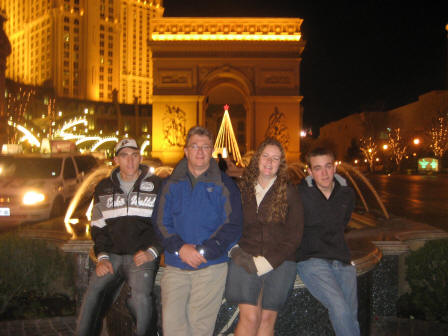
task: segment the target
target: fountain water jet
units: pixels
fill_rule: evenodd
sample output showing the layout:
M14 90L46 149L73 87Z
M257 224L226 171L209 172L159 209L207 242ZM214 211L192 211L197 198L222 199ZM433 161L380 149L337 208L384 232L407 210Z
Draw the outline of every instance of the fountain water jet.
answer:
M64 218L64 222L67 232L72 235L71 239L79 238L74 229L73 231L72 225L76 225L80 222L79 219L72 219L71 217L77 207L83 196L85 192L88 188L93 188L100 180L109 175L112 168L110 167L106 167L104 168L100 168L91 173L82 183L76 192L69 205ZM83 237L88 237L89 226L86 224L86 230Z
M343 163L340 165L343 169L352 171L354 173L362 180L372 193L377 201L378 204L383 212L384 215L386 219L389 219L390 217L387 210L386 209L378 194L368 179L356 168L346 163ZM345 175L349 176L348 171Z

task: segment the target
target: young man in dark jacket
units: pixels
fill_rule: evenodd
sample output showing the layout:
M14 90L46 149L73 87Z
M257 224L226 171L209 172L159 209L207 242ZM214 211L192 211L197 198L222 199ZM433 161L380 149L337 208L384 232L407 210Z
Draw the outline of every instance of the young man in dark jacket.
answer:
M304 207L304 231L301 245L297 251L298 272L302 280L312 295L328 309L330 320L337 336L356 336L360 334L359 325L357 317L357 286L356 269L351 263L350 251L345 240L344 231L350 219L355 203L355 197L353 189L349 187L344 179L335 173L336 169L334 155L330 150L318 148L307 154L308 171L309 175L299 186L299 191Z
M158 204L154 222L156 229L160 234L165 251L165 267L161 281L163 333L166 336L207 336L213 334L216 319L222 300L227 274L228 250L240 239L242 228L242 212L240 192L233 180L221 171L212 156L213 147L211 135L207 129L197 126L189 130L184 151L186 157L179 162L163 187Z
M91 232L94 243L94 251L98 260L95 271L91 276L88 288L84 298L79 317L77 332L78 336L84 335L89 336L98 334L101 329L103 306L107 300L112 288L125 279L131 290L131 295L128 300L128 305L136 321L135 335L146 335L149 329L152 315L152 301L151 296L156 262L160 249L151 221L152 214L161 182L159 177L151 174L148 167L141 164L141 157L136 141L132 139L122 139L115 148L115 156L114 160L118 167L112 171L111 175L98 183L94 195L94 206L92 211Z

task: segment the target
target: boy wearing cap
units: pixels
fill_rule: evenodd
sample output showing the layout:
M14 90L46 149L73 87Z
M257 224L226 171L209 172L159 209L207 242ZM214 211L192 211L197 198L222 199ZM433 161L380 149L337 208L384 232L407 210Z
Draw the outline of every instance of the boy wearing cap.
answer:
M117 286L124 281L128 283L131 293L127 303L130 310L136 321L135 335L146 335L149 329L152 315L152 302L151 295L156 264L160 249L151 222L152 213L161 182L160 178L150 173L148 167L141 164L141 158L138 145L134 139L123 139L116 145L114 162L119 166L114 169L109 177L100 181L95 190L94 197L94 206L92 212L91 233L94 244L94 251L98 261L95 271L91 276L88 289L85 295L79 316L77 328L77 335L98 335L101 330L102 318L107 304L111 301L109 296Z

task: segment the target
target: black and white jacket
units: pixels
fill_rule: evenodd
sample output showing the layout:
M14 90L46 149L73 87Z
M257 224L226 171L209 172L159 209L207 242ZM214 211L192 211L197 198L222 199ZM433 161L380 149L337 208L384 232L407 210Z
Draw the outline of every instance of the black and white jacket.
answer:
M119 171L119 167L113 170L110 176L100 181L95 190L91 224L91 234L95 244L94 249L96 255L112 253L121 255L126 254L134 254L140 250L149 250L157 256L160 254L161 250L157 237L152 226L152 215L161 184L161 180L158 176L150 174L148 166L140 165L140 174L128 196L121 189L118 177Z

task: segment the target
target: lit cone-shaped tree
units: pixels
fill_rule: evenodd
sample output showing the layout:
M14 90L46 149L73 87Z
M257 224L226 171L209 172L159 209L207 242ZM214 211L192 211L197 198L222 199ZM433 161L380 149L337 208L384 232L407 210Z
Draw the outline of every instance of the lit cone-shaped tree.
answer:
M228 153L239 166L244 166L242 160L237 141L235 137L229 114L228 109L229 111L229 105L226 104L224 107L224 113L220 128L214 146L214 150L218 152L222 152L225 147Z

